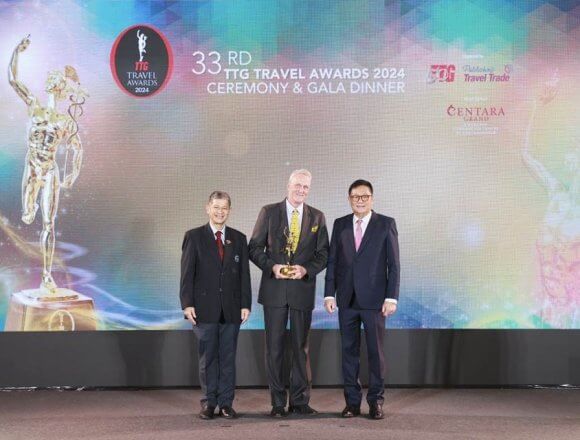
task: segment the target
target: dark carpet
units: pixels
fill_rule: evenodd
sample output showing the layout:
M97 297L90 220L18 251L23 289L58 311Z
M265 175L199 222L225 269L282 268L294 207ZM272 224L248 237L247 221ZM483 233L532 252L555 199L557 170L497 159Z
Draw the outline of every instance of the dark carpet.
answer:
M0 391L0 439L177 439L241 439L245 440L264 439L347 439L351 440L372 439L446 439L537 439L580 440L580 390L542 389L387 389L384 420L376 421L367 419L368 407L363 404L363 416L352 419L342 419L339 414L344 405L341 389L314 389L310 405L321 413L313 418L292 416L282 419L271 419L267 414L270 410L268 391L264 389L238 390L234 407L240 415L239 419L231 421L217 417L213 420L204 421L197 418L200 390L180 390L104 391Z

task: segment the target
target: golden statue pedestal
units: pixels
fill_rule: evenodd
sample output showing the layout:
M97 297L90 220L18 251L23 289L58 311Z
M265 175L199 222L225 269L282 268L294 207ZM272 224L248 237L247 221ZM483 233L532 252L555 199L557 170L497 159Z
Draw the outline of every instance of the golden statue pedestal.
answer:
M48 294L44 289L30 289L15 293L11 295L7 318L4 331L86 331L97 330L97 317L92 299L80 293L64 288L57 288L54 293Z

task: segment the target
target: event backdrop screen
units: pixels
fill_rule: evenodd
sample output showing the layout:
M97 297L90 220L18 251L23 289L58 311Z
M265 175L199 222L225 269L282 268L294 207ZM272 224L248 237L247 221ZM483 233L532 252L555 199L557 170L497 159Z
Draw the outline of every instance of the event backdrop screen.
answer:
M184 231L208 222L204 206L211 190L229 191L233 202L229 224L250 236L261 206L283 200L290 172L303 167L314 174L308 203L324 212L331 232L333 220L350 212L346 188L357 178L369 179L375 186L374 210L397 219L401 254L401 288L398 312L386 322L389 328L580 328L580 118L580 5L574 1L393 0L343 1L234 0L230 1L64 1L0 2L0 59L4 72L0 82L0 329L11 330L10 319L21 322L35 300L10 310L21 292L38 290L46 257L42 250L56 238L52 275L61 292L77 292L96 316L96 329L186 329L179 303L180 256ZM322 309L324 272L318 276L313 328L337 328L337 318ZM71 327L65 294L59 303L43 305L50 313L47 331ZM263 310L256 302L260 271L252 265L253 312L244 329L263 329ZM49 91L67 84L63 100L50 101L45 80L53 70ZM29 34L30 45L16 49ZM74 156L82 144L82 163Z

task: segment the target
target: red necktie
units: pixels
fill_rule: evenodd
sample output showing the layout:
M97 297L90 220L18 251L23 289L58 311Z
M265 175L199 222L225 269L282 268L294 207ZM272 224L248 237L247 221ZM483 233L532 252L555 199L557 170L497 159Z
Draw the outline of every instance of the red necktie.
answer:
M223 262L224 256L224 248L223 243L221 238L222 234L222 231L217 231L216 234L216 242L218 250L218 253L221 261Z

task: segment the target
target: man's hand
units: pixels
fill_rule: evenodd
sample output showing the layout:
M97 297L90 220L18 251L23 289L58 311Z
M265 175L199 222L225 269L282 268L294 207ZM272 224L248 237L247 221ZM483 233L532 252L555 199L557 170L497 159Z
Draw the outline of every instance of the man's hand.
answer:
M382 314L385 318L386 317L395 313L397 309L397 304L396 304L392 302L386 301L383 303L382 310Z
M196 318L197 320L196 312L194 307L187 307L183 310L184 313L184 315L195 327L196 323Z
M242 308L241 311L241 324L243 324L249 319L250 313L251 313L249 309L245 308Z
M324 306L327 312L331 314L336 310L336 302L334 298L329 298L324 300Z
M285 266L280 264L276 264L272 267L272 271L276 279L290 279L290 277L286 276L285 276L280 272L283 267L285 267Z
M302 279L307 273L307 271L303 266L299 265L293 265L291 267L293 271L290 277L292 279Z

